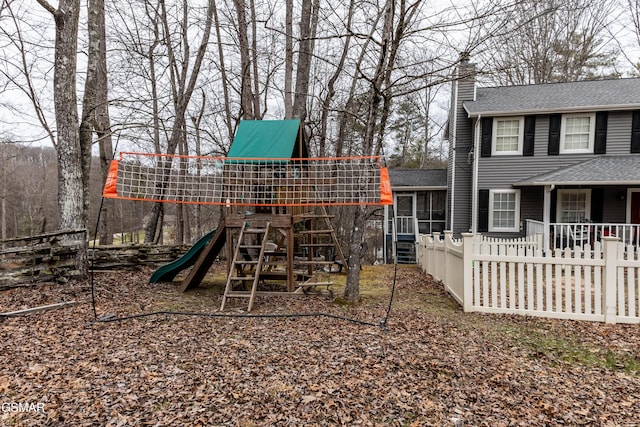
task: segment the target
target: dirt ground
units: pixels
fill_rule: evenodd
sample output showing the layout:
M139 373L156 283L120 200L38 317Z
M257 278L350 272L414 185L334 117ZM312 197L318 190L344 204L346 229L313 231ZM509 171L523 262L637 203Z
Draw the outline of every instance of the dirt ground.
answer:
M640 330L638 325L614 325L466 313L416 267L399 267L395 298L384 328L380 326L387 310L393 279L393 266L375 266L363 270L362 303L352 306L323 294L294 297L258 297L254 312L265 317L215 317L221 300L219 278L188 294L178 293L179 283L147 284L151 271L95 274L94 291L97 317L131 317L122 321L94 322L90 282L39 285L0 292L0 313L74 299L76 306L0 321L0 425L129 426L358 426L640 426ZM228 314L243 314L232 308Z

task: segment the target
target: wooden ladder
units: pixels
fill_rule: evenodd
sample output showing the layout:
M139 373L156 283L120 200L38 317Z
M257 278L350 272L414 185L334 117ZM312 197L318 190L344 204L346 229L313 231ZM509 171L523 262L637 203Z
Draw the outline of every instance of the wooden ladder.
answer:
M321 206L322 217L324 218L325 226L330 230L331 238L335 248L336 253L336 257L342 262L342 266L346 269L347 267L347 263L343 252L340 244L338 241L337 234L335 230L330 221L330 217L327 213L325 206Z
M304 239L300 246L307 249L307 255L308 259L305 261L298 261L297 264L308 267L308 275L312 276L316 266L323 265L331 267L334 264L341 265L346 268L347 264L342 249L338 241L336 232L332 225L330 219L334 216L328 215L325 207L321 205L321 213L310 215L304 217L310 220L311 227L310 229L298 231L297 234ZM334 248L333 260L326 259L322 261L315 260L315 249L320 248L325 248L330 247ZM314 224L314 220L323 220L325 225L315 224L324 228L314 228ZM324 240L329 239L329 241Z
M265 256L265 251L270 225L268 222L264 228L249 228L245 222L241 228L227 280L224 293L221 304L220 311L223 311L228 298L249 298L249 302L247 312L252 310ZM251 291L233 291L234 285L251 283ZM245 241L248 236L258 236L259 244ZM259 253L256 259L251 258L248 250L254 250L258 249ZM249 267L248 271L245 271L245 266Z

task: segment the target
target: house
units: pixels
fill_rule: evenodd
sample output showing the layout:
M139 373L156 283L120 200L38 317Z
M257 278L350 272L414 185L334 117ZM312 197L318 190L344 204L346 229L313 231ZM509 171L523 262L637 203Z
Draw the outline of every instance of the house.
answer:
M470 231L505 237L523 236L537 231L544 233L544 244L590 243L605 234L616 235L629 243L638 242L640 218L640 79L635 78L501 87L478 87L475 78L475 65L462 60L453 84L448 132L449 145L448 206L447 228L457 233Z
M385 258L388 263L393 259L394 235L393 227L395 222L396 241L395 245L398 263L416 263L415 243L419 234L425 234L444 231L446 218L447 169L390 169L389 176L395 204L385 206L384 227L385 238L384 243ZM392 210L395 205L395 211Z

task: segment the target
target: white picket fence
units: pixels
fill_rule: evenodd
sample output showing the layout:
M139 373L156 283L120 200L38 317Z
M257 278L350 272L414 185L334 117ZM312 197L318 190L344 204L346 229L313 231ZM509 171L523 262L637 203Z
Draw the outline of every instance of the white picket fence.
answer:
M443 234L421 235L418 244L418 262L426 272L444 284L445 288L462 306L465 311L516 314L555 318L596 321L611 323L640 323L640 250L633 245L626 246L615 237L603 237L601 242L595 242L593 248L589 245L572 249L556 250L543 253L541 236L509 240L489 239L480 235L464 234L461 239L453 239L451 231Z

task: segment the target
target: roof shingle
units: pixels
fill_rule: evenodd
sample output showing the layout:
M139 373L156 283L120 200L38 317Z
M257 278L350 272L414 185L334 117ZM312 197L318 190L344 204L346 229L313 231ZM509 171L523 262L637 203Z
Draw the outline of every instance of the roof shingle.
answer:
M624 156L600 156L549 172L514 183L514 186L568 185L640 185L640 155L626 155Z
M640 78L601 80L517 86L513 86L478 88L475 101L464 101L464 107L471 118L480 115L504 115L559 112L636 109L640 107Z
M392 188L396 187L441 187L446 188L447 184L447 173L446 169L389 169L389 176Z

